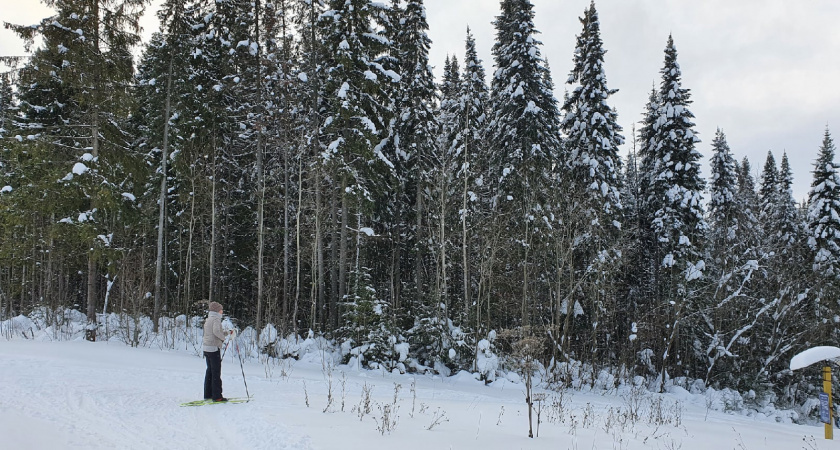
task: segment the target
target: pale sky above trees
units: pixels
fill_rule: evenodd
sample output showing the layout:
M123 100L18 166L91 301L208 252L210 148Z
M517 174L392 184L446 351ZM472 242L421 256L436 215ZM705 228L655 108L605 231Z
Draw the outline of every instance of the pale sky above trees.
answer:
M682 70L684 87L691 89L697 130L703 142L697 146L704 156L703 177L709 177L708 161L716 128L722 128L737 160L748 157L757 176L770 149L779 162L783 151L787 151L794 174L794 196L798 201L806 198L812 177L811 170L827 125L836 137L840 132L840 31L835 24L840 15L840 3L835 0L811 0L802 3L785 0L706 0L699 2L680 0L596 0L606 54L605 65L609 86L620 91L611 98L627 140L623 154L631 147L631 124L639 120L652 85L659 82L668 33L673 34ZM454 54L462 61L467 25L473 29L479 54L490 76L493 72L490 51L495 37L492 22L498 13L498 0L425 0L432 43L430 58L439 79L446 54ZM543 44L542 53L550 62L558 99L562 99L566 79L571 68L575 36L582 30L578 19L591 0L532 0L535 6L535 24ZM0 0L0 22L31 24L50 14L50 10L37 0ZM0 55L23 55L23 43L8 30L0 29ZM143 21L145 38L158 28L155 12L161 0L154 0Z

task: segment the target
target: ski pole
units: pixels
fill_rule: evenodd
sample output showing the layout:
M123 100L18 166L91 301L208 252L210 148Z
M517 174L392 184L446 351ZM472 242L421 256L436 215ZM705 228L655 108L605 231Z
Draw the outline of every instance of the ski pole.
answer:
M230 339L229 339L225 341L225 345L223 350L221 358L223 361L225 353L230 341ZM233 330L231 330L231 335L233 332Z
M235 349L239 357L241 372L242 370L243 381L245 386L246 394L249 402L250 400L250 395L248 391L247 384L247 382L245 378L243 362L242 361L242 357L240 349L239 348L238 341L237 339L234 343Z

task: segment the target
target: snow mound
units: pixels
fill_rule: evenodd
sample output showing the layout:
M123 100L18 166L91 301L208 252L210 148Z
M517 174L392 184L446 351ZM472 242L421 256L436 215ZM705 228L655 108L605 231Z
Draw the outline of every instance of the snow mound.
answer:
M840 359L840 348L831 346L820 346L809 349L798 354L793 357L790 364L790 370L797 370L825 360L831 360Z

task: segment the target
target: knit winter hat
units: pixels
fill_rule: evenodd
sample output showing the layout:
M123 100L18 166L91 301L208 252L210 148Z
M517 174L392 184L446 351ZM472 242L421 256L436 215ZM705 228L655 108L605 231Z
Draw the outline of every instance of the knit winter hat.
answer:
M209 311L216 312L218 312L217 313L222 311L222 305L219 303L214 301L209 304Z

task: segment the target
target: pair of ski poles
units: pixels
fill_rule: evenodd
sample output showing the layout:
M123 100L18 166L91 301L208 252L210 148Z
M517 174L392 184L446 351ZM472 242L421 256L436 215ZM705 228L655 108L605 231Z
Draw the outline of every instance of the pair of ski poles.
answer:
M245 378L244 369L241 352L239 347L237 338L235 337L231 340L234 340L234 347L239 359L240 365L241 370L246 391L246 397L250 400L249 392L247 386L247 382ZM230 343L231 339L230 339L225 343L225 347L222 353L222 360L227 348Z

